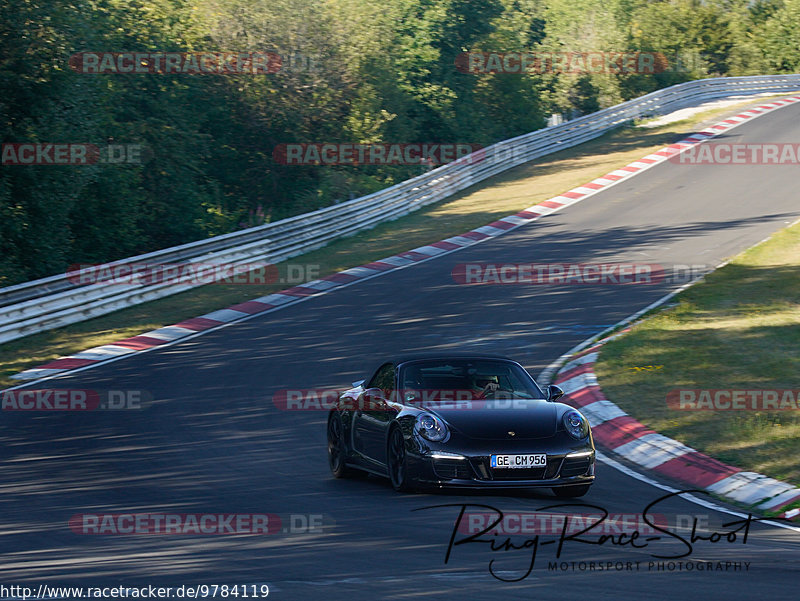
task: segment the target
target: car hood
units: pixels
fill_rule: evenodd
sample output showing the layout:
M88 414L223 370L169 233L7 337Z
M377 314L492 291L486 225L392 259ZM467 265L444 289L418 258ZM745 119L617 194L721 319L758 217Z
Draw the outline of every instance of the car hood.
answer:
M502 401L473 402L469 408L459 407L428 407L429 411L437 415L453 428L468 437L478 439L508 440L510 436L509 432L514 432L514 439L527 439L553 437L558 429L558 410L556 405L544 400L523 400L517 399L513 401Z

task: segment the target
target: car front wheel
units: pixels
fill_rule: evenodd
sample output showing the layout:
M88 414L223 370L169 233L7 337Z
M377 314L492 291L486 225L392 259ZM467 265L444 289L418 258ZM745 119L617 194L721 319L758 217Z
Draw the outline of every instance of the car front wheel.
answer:
M389 437L387 453L387 465L392 485L397 492L406 492L410 490L407 473L407 464L405 442L403 435L399 428L394 428Z
M344 438L344 430L341 419L338 415L333 414L329 417L328 424L328 454L329 464L331 471L336 478L342 478L347 477L353 474L353 470L346 465L346 450Z

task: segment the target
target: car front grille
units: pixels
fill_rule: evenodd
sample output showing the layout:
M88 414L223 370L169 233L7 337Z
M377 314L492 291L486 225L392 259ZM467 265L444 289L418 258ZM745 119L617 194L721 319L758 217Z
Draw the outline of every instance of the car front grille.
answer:
M552 479L556 477L558 473L560 464L560 460L554 458L548 461L547 470L546 469L545 479Z
M432 463L434 471L437 477L443 480L462 479L474 479L480 481L515 481L550 480L577 476L586 474L591 465L591 457L569 458L558 456L548 455L547 466L532 468L499 470L490 468L490 460L488 456L470 458L468 461L452 459L434 459Z
M590 457L585 457L583 458L566 458L561 469L561 477L570 477L584 474L589 470L590 464Z
M545 478L546 468L540 467L535 468L514 469L504 470L500 470L496 469L491 471L492 479L496 481L505 480L540 480Z
M556 478L563 459L559 457L548 456L548 465L544 468L540 467L532 468L500 470L490 468L490 462L489 457L484 457L473 459L472 462L479 479L484 480L504 481L523 480L546 480Z
M472 479L473 476L471 468L467 461L456 459L434 459L432 463L436 476L441 479Z

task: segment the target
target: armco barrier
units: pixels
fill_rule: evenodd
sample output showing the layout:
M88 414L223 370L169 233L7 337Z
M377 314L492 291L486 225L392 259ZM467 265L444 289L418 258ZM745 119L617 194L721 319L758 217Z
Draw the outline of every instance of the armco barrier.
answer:
M539 157L583 143L634 119L656 116L718 98L739 95L800 91L800 74L733 78L712 78L679 84L553 127L536 131L497 143L461 159L367 196L273 223L109 263L109 267L137 263L212 263L243 264L261 261L276 263L323 246L332 240L370 228L381 222L392 220L447 197L485 179ZM150 284L75 284L69 274L61 274L0 289L0 343L92 318L130 306L182 292L200 284L190 280Z

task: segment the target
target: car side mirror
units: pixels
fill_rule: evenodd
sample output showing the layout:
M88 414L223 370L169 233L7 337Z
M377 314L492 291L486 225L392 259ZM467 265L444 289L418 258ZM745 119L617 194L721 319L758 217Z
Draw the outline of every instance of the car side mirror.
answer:
M547 388L547 401L554 402L560 398L564 395L564 391L559 387L555 385L549 385Z
M378 388L370 388L363 393L364 405L364 410L376 410L385 407L386 400L383 391Z
M366 380L362 379L363 380L359 380L352 383L352 387L355 388L362 387Z

